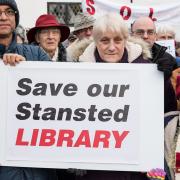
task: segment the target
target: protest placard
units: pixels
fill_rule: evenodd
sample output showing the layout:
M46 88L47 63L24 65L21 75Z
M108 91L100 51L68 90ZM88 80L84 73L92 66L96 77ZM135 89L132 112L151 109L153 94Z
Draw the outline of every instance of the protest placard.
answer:
M145 171L155 167L163 168L164 155L163 150L164 143L163 138L163 113L164 109L163 100L163 76L161 72L157 71L156 65L148 64L119 64L103 63L99 64L89 63L61 63L23 62L15 67L5 66L2 62L0 65L1 85L0 94L1 102L0 107L1 125L0 139L1 143L0 154L0 161L1 165L33 167L68 168L93 169L120 170L125 171Z

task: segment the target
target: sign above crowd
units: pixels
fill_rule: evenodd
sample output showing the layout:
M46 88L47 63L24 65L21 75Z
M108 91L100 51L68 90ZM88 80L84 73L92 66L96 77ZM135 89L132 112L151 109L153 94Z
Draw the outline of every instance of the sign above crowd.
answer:
M132 0L120 0L122 1L116 0L111 0L113 1L105 0L83 0L82 4L83 10L83 11L95 16L96 17L100 16L105 13L108 12L112 12L110 11L116 12L123 16L123 17L128 23L132 23L133 21L139 17L144 16L148 16L158 23L167 23L175 25L180 24L180 20L179 16L180 12L180 1L178 0L167 1L167 0L163 1L151 0L153 1Z
M163 168L163 78L163 74L157 70L156 65L148 64L137 64L71 63L23 62L15 67L5 66L1 61L0 66L0 82L1 86L0 91L0 128L1 126L0 137L1 144L0 153L0 164L12 166L64 168L97 169L107 170L140 171L146 171L156 167ZM155 104L154 99L158 99Z

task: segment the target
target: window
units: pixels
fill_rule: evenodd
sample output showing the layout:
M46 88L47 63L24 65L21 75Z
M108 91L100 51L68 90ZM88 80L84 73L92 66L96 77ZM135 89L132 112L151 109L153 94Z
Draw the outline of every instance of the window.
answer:
M64 23L67 24L67 25L72 27L74 24L74 17L78 14L76 13L82 12L81 3L63 2L59 3L61 2L50 3L50 1L47 5L49 15L50 14L52 14L56 16L60 23Z

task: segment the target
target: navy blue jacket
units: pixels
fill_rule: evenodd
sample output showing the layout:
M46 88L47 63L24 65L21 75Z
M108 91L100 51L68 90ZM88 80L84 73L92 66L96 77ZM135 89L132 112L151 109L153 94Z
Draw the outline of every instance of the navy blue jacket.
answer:
M2 57L5 53L15 53L23 56L28 61L50 61L50 58L41 47L32 45L24 44L17 44L16 41L16 35L14 32L12 41L11 43L7 49L5 48L6 47L0 44L0 55L1 59Z
M36 168L16 167L10 167L0 166L0 180L55 180L57 179L56 174L56 170L50 169ZM23 44L18 44L17 45L15 36L17 35L13 34L13 39L11 43L7 49L2 45L0 45L0 54L1 58L6 53L15 53L21 55L26 58L27 61L50 61L50 59L48 55L38 46L35 46Z

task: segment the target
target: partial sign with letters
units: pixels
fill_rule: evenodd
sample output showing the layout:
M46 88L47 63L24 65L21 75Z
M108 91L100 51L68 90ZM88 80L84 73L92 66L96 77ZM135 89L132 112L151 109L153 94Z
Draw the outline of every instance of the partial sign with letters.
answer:
M23 62L15 67L11 67L0 64L1 85L0 94L1 101L0 108L1 120L0 125L3 129L0 133L0 139L2 143L0 150L0 161L1 165L19 166L63 168L98 169L130 171L145 171L157 167L163 167L163 78L162 73L157 71L156 65L148 64L128 64L64 63Z

